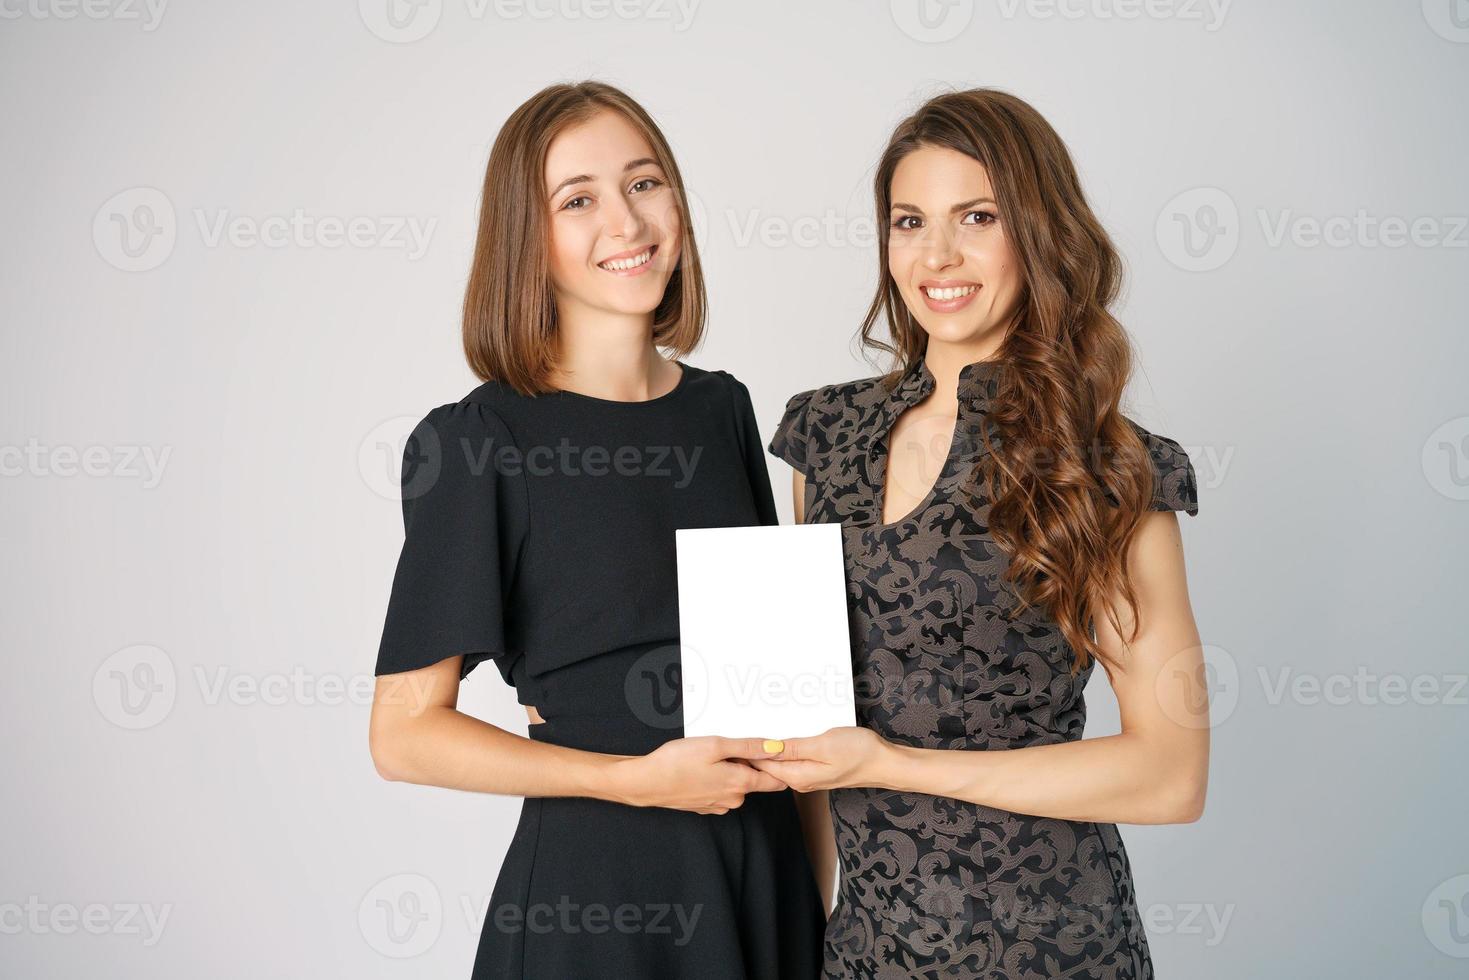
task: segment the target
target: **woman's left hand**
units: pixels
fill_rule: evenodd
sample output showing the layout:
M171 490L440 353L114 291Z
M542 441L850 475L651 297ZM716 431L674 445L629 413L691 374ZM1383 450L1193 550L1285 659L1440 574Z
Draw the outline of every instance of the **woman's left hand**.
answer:
M865 786L883 786L880 776L897 747L866 727L843 726L832 728L817 736L785 739L783 751L771 758L749 760L749 764L776 777L798 792Z

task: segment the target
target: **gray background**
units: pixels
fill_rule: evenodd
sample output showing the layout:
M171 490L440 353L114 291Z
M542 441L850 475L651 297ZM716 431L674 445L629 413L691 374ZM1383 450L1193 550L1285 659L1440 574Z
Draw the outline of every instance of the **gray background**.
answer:
M1469 575L1469 393L1464 382L1469 200L1469 5L1444 2L1244 2L949 2L842 3L653 2L430 0L390 21L385 3L179 2L162 8L30 0L6 4L0 24L1 242L0 427L5 683L0 689L5 848L0 886L0 972L9 977L464 977L520 801L381 782L366 751L370 673L402 527L394 490L396 451L412 420L474 386L458 349L458 318L487 146L510 110L546 82L592 76L625 86L664 127L697 200L712 303L711 334L692 362L729 370L749 385L767 438L791 392L873 373L850 344L874 283L869 174L891 125L941 86L999 85L1036 104L1065 138L1131 273L1121 314L1141 354L1129 405L1135 417L1189 449L1202 482L1201 515L1183 518L1192 594L1215 685L1212 775L1206 816L1193 826L1125 828L1159 977L1451 977L1469 970L1463 599ZM515 731L526 719L494 671L481 668L464 688L462 707ZM1088 735L1117 730L1115 701L1097 672ZM787 515L789 469L771 458L771 476ZM300 212L312 227L272 237L274 222ZM420 248L397 229L406 223L428 233Z

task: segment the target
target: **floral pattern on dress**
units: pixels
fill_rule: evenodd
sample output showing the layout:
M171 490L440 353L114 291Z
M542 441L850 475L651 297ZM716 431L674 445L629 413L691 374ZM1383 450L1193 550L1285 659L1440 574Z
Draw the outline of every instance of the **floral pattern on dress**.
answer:
M1071 676L1072 651L1056 623L1036 607L1012 616L1016 596L1002 577L1009 560L988 532L988 505L969 478L984 446L981 436L996 389L998 362L977 361L959 372L960 409L950 452L934 487L907 517L887 526L881 520L887 437L899 415L932 392L935 378L920 359L889 392L876 377L802 392L791 398L769 449L805 474L805 521L842 524L858 721L896 743L934 749L1006 749L1081 739L1086 715L1083 691L1093 665ZM824 942L825 977L1148 980L1153 972L1127 855L1115 824L1040 818L943 797L872 788L830 791L842 876ZM1146 444L1156 472L1151 509L1197 513L1197 484L1190 460L1179 444L1129 421Z

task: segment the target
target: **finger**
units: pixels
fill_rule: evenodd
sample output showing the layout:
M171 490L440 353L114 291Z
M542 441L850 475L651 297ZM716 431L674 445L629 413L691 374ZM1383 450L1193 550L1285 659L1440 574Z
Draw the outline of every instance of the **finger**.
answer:
M782 751L783 743L778 740L755 738L729 738L719 737L716 742L716 749L722 758L731 759L766 759L774 757Z
M788 784L775 775L767 772L753 772L746 792L776 792L788 788Z
M788 762L776 760L771 760L749 764L761 773L769 775L790 786L790 778L802 771L804 767Z
M802 738L784 739L782 750L770 757L783 761L800 761L808 758L804 751L808 739Z

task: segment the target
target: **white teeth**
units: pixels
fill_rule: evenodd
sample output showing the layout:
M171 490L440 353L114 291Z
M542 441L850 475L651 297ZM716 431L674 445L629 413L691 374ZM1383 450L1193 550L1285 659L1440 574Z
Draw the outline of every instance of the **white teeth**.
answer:
M932 299L943 301L955 299L970 295L979 287L971 285L963 287L935 288L930 287L924 289L925 294Z
M637 267L646 263L651 260L652 248L629 259L611 260L599 264L602 268L614 271L623 271Z

